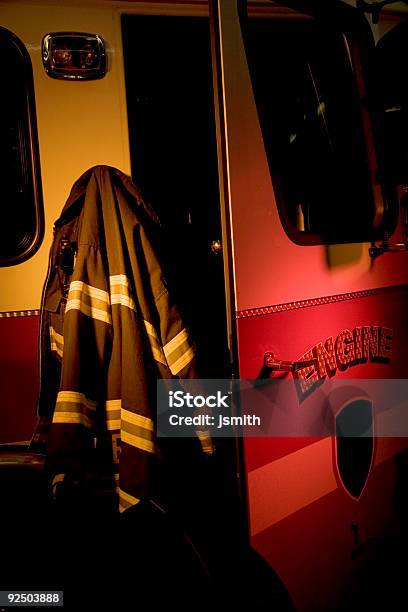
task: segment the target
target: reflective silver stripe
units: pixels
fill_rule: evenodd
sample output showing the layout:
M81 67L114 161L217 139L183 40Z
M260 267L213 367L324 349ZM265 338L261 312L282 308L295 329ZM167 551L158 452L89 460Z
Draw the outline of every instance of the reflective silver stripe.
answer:
M49 329L50 337L50 344L51 350L56 352L61 358L63 357L63 353L64 339L62 335L55 331L55 330L51 325Z
M72 310L78 310L87 316L102 321L111 325L110 305L110 301L108 292L86 284L81 281L72 281L70 285L65 312Z
M155 329L153 325L149 321L144 320L145 327L148 334L150 345L154 359L160 363L167 366L168 365L166 359L162 346Z
M112 305L121 305L126 307L136 312L136 306L131 294L131 287L128 279L125 275L122 274L110 276L110 297Z

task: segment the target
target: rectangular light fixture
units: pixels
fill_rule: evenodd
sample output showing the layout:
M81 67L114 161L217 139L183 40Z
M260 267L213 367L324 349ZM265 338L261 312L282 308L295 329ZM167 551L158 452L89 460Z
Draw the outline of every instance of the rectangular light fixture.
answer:
M101 37L95 34L68 32L59 32L55 33L50 33L44 36L42 44L42 55L43 63L46 73L52 78L58 79L79 80L90 80L102 78L106 72L106 55L104 42Z

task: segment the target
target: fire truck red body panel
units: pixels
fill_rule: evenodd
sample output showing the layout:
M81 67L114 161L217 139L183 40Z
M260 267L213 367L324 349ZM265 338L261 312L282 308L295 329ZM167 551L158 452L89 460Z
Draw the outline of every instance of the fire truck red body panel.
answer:
M395 511L394 489L398 473L393 455L407 447L406 438L376 438L374 442L374 457L366 485L359 500L353 499L343 485L337 467L335 438L280 437L256 438L247 437L244 441L245 464L251 538L252 544L274 567L292 595L299 609L329 609L338 599L346 581L351 581L354 570L362 563L371 542L375 542L386 525L392 521ZM366 363L355 365L344 371L336 371L334 379L348 380L377 378L382 379L402 378L406 377L408 288L407 286L363 293L359 296L351 294L238 312L238 337L242 378L257 378L263 362L264 352L271 350L285 359L297 359L313 346L331 336L335 337L342 330L370 324L394 328L393 353L389 363ZM331 379L327 378L320 387L298 406L299 411L309 411L314 401L323 404L331 389ZM357 558L352 558L353 538L351 526L354 522L358 525L361 551Z

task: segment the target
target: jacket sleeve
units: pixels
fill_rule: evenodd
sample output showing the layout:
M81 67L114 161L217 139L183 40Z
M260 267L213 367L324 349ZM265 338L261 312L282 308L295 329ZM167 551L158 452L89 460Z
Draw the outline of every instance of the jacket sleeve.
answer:
M50 470L58 482L66 475L75 480L84 480L93 470L95 444L103 405L105 389L103 383L112 343L112 318L108 287L106 281L105 265L100 250L96 245L80 244L78 249L76 265L72 276L66 301L62 335L59 348L61 355L61 376L48 438L47 459Z

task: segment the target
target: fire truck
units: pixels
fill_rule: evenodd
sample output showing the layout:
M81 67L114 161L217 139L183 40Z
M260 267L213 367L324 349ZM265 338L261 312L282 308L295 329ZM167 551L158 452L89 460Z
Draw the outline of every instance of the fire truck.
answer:
M236 436L222 445L217 466L229 481L235 525L258 561L248 588L257 597L256 575L270 569L296 610L351 609L354 602L389 601L404 583L396 557L404 548L408 477L407 440L399 404L404 403L404 380L408 378L408 164L406 142L406 3L299 0L212 0L207 1L72 0L59 3L43 0L0 0L0 45L2 61L1 140L3 221L0 231L0 334L1 376L0 431L1 505L13 509L35 498L44 460L29 447L36 424L40 362L38 344L42 292L55 222L75 180L92 165L110 165L131 176L157 211L165 231L166 248L176 271L174 282L201 355L202 378L262 381L263 388L272 388L275 381L283 381L293 390L289 429L280 435ZM296 430L297 419L312 414L321 422L323 412L332 419L329 432ZM362 417L362 431L343 436L357 412ZM266 577L261 591L265 606L274 600ZM24 473L25 497L14 487ZM391 425L394 408L400 427ZM254 413L264 409L254 401Z

